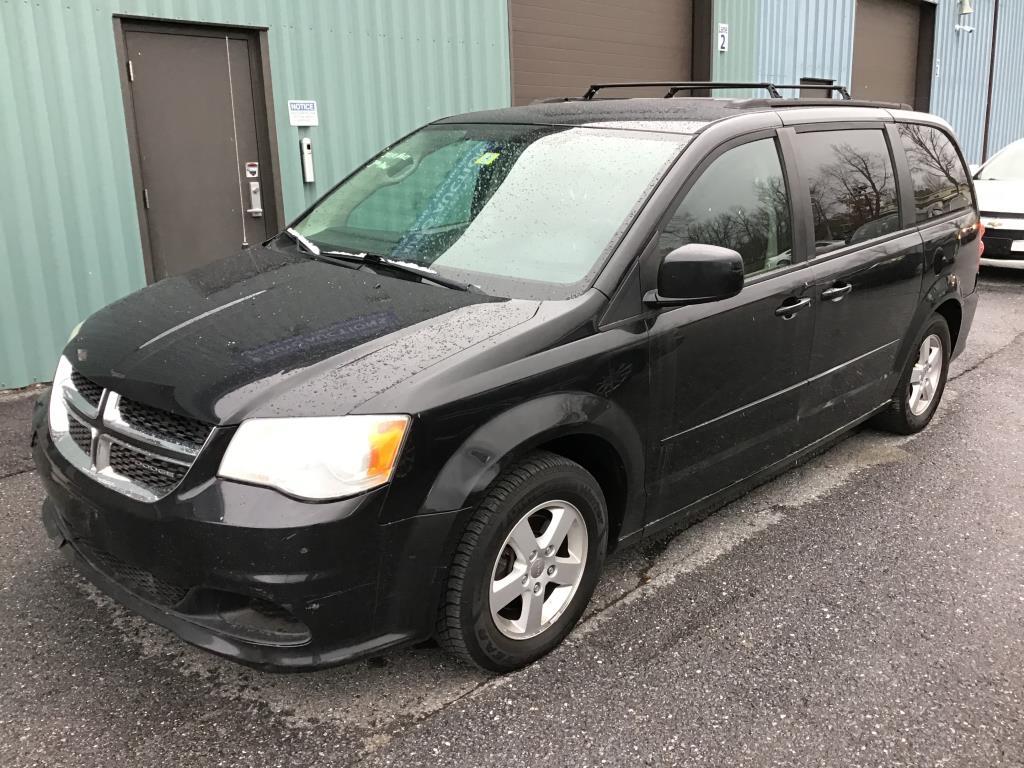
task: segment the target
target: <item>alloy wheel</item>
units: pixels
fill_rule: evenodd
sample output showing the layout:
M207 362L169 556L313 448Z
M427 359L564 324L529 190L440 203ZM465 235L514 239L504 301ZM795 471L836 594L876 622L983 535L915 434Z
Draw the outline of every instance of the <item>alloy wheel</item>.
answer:
M538 505L522 516L505 539L492 570L489 597L491 617L500 632L511 639L524 640L541 634L559 618L574 598L587 564L588 534L584 517L576 506L566 501L552 500Z
M938 335L932 334L924 339L919 348L919 355L912 369L910 379L910 391L908 397L908 405L910 410L916 417L925 413L931 405L938 390L943 368L943 349L942 342Z

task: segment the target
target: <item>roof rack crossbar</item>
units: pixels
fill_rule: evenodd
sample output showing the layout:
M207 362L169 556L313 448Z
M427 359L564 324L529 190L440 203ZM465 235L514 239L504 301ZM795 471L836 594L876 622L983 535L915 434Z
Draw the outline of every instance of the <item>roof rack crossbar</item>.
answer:
M838 93L843 100L851 100L852 97L847 88L841 85L807 84L801 84L799 85L774 85L775 88L781 90L798 90L825 91Z
M757 88L767 90L772 98L781 98L781 95L773 84L768 82L730 82L726 83L705 81L648 81L646 82L626 82L591 84L582 98L587 101L592 100L599 90L614 88L656 87L669 89L665 97L670 98L682 90L706 90L733 88Z
M771 98L782 98L776 86L769 82L690 82L673 84L665 95L665 98L672 98L679 92L685 90L700 90L705 89L709 90L722 89L741 89L746 88L767 90Z

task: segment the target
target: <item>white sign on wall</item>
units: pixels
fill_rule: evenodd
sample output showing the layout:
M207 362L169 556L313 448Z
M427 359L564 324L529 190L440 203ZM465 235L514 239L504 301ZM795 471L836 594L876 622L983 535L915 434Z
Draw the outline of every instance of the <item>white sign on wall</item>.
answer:
M288 100L289 123L293 126L319 126L317 104L316 100Z
M729 25L725 23L718 23L718 52L727 52L729 44Z

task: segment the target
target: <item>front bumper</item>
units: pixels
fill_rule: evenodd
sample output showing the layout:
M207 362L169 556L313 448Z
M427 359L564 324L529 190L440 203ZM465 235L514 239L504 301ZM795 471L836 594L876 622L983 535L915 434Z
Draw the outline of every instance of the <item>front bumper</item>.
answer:
M99 484L75 468L52 446L47 425L45 401L36 408L33 429L34 458L48 495L42 513L48 532L96 586L123 604L193 644L247 664L281 670L325 667L430 637L453 523L459 512L417 516L387 524L381 522L387 487L349 499L319 504L302 503L271 490L217 479L201 457L191 472L209 475L204 482L186 479L177 491L154 503L136 501Z
M1013 250L1018 243L1024 242L1024 218L1014 219L1000 217L982 213L982 219L987 228L984 238L985 251L981 261L981 265L1017 269L1024 269L1024 251Z

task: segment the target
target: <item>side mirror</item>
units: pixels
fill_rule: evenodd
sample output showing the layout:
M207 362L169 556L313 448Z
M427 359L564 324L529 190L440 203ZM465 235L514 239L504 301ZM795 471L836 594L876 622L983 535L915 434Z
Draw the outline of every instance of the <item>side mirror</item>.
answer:
M659 267L657 289L648 291L644 297L644 304L655 306L678 306L712 302L729 298L738 294L743 286L744 269L741 255L734 250L706 244L688 244L672 251L665 256Z

